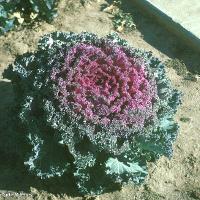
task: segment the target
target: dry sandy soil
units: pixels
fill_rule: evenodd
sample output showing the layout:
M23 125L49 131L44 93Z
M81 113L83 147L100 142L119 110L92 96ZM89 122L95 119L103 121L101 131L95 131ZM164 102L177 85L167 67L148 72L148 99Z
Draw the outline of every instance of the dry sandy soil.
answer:
M17 163L15 156L3 153L0 147L0 199L20 199L25 200L38 199L61 200L59 199L74 200L94 199L103 200L160 200L164 199L173 200L191 200L200 199L200 80L193 81L185 80L177 74L173 68L166 68L167 72L174 86L183 92L183 102L178 111L175 118L180 125L180 132L173 147L174 151L173 158L170 160L164 157L160 158L156 163L149 163L149 175L143 185L139 186L125 186L122 190L111 193L107 193L96 197L79 197L66 193L67 185L58 186L58 180L51 186L26 173L26 169ZM38 39L45 34L54 31L70 31L77 32L86 31L93 32L101 36L108 34L113 30L111 15L101 11L101 5L106 1L100 0L92 3L83 7L78 0L60 0L58 11L59 16L50 24L43 22L38 23L31 27L22 27L5 35L0 37L0 74L15 59L16 55L22 54L28 51L35 51ZM136 8L132 5L128 5L129 8L133 14L137 29L128 34L119 34L128 41L135 47L152 51L154 55L160 58L163 62L170 58L178 58L183 60L187 66L188 70L195 71L200 71L200 64L198 54L194 52L175 36L158 24L155 20ZM0 122L4 124L7 109L13 102L13 93L11 83L0 78ZM6 133L6 130L0 130L0 141ZM12 145L8 137L4 142ZM188 120L181 120L181 118L188 118Z

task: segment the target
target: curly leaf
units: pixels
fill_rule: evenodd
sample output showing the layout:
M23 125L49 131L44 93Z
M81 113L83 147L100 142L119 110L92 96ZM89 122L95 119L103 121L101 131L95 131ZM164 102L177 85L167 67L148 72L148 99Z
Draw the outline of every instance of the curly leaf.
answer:
M129 162L126 164L125 165L122 161L121 163L117 158L109 158L106 163L106 168L108 168L107 173L110 174L115 174L132 173L136 173L140 172L146 174L148 173L140 166L139 165L136 161L136 163L129 163Z

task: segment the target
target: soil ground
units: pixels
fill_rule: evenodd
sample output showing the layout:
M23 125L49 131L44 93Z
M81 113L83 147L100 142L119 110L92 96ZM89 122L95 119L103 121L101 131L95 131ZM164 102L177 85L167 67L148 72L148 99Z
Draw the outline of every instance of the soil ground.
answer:
M165 199L170 200L191 200L200 199L200 81L197 76L193 81L187 80L177 74L173 68L166 68L168 76L171 80L173 85L183 93L182 104L179 108L175 118L180 125L180 131L176 141L173 146L174 152L172 160L162 157L155 163L149 163L149 174L144 184L140 186L124 186L121 191L117 191L112 193L108 193L95 197L75 197L66 193L66 188L69 185L58 186L59 180L55 181L54 185L50 187L47 183L43 182L32 176L27 174L26 169L17 164L16 158L13 154L5 153L0 149L0 199L13 200L18 199L22 200L43 199L62 200L60 199L73 200L95 199L102 200L161 200ZM28 51L34 51L37 46L37 42L40 37L45 34L54 31L71 31L75 32L88 31L103 36L113 31L111 15L101 11L101 5L106 2L103 0L95 1L85 6L81 5L78 0L60 0L58 11L59 16L50 24L44 22L40 22L30 27L21 27L0 37L0 74L15 59L16 55L22 54ZM143 12L139 10L133 5L127 5L128 9L132 12L137 29L127 34L119 34L124 38L128 40L134 47L152 51L154 55L160 58L163 62L170 58L177 58L183 60L189 71L199 73L200 69L200 59L198 54L187 46L175 36ZM0 123L4 124L8 107L13 103L13 93L11 83L1 77L0 82ZM0 130L0 136L5 136L7 129ZM5 139L5 143L9 143L9 138Z

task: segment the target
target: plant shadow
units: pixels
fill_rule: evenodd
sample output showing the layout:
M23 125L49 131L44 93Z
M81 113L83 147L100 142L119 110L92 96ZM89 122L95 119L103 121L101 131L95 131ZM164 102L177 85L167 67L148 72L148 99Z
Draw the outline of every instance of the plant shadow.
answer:
M15 132L15 128L12 123L11 108L14 103L14 98L12 86L11 82L0 81L0 161L1 159L0 166L0 191L26 192L29 193L31 187L38 189L36 190L41 190L49 192L55 194L67 194L73 197L81 196L76 189L74 180L72 175L66 174L63 175L62 178L58 177L46 180L42 180L39 178L29 173L24 164L23 161L18 152L20 149L20 143L22 143L19 136Z

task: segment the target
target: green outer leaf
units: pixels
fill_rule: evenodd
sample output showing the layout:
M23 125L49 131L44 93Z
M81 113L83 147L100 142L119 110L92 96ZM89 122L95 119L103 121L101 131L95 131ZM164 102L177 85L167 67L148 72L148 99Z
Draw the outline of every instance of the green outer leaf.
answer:
M29 0L32 8L34 12L38 13L40 17L46 19L47 21L51 21L54 17L56 17L57 14L56 13L55 6L56 8L56 2L58 1L54 0L45 0L41 1L35 0Z
M20 14L24 17L30 16L31 13L37 13L39 18L50 22L51 20L52 22L53 18L57 16L56 5L57 7L57 0L40 0L42 1L36 0L14 0L10 1L3 0L0 4L0 35L5 33L14 28L15 25L19 25L15 17L10 18L10 14L12 16L14 12L20 12ZM29 20L31 20L30 17Z
M3 5L0 5L0 17L7 18L7 13L4 8Z
M116 158L109 158L106 162L107 174L115 174L132 173L138 173L138 172L146 174L148 173L140 166L139 165L137 162L133 163L135 162L129 163L131 162L127 162L127 164L125 164L122 162L121 162Z

